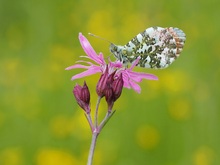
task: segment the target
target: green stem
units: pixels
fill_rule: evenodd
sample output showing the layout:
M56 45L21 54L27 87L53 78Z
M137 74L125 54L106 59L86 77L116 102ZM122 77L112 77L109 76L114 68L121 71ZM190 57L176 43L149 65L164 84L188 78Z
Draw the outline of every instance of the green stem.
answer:
M95 121L94 125L96 129L98 126L98 109L101 99L101 97L99 96L97 101L95 113L95 118L94 116L95 120L94 123Z
M86 114L86 117L89 123L92 130L92 139L89 152L87 165L92 165L94 153L96 144L97 138L100 132L105 125L114 113L116 111L107 111L105 118L103 119L100 125L98 125L98 110L101 99L101 97L98 97L97 103L96 106L95 114L94 119L94 124L93 126L92 121L90 115L91 114Z
M105 118L103 120L100 124L99 127L100 132L101 131L105 125L115 112L116 111L111 111L110 113L109 110L106 114Z
M97 132L93 132L91 144L89 153L87 165L92 165L92 164L94 153L95 148L97 139L99 133Z
M86 114L85 112L85 116L90 126L92 133L94 129L93 121L92 123L91 115L90 114Z

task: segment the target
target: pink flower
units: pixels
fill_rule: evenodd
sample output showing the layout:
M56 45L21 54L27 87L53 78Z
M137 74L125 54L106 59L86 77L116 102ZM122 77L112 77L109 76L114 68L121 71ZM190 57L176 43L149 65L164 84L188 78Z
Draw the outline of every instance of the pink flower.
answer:
M158 78L154 75L146 73L136 72L132 71L132 70L136 65L140 59L141 58L137 58L131 66L132 67L128 68L124 67L122 63L120 61L116 60L115 62L111 62L109 58L108 63L109 61L108 65L105 61L102 53L97 54L86 38L80 33L79 34L79 40L80 42L82 47L87 55L88 56L80 56L86 58L87 58L95 62L97 64L95 64L91 62L80 60L82 61L77 61L77 63L84 63L88 65L76 64L66 68L66 70L68 70L80 68L87 69L87 70L73 76L71 79L72 80L78 79L87 76L95 74L99 72L103 74L104 73L106 68L108 68L108 73L110 74L116 71L115 76L120 76L121 73L123 80L125 89L126 88L133 88L136 92L140 93L141 89L139 85L137 83L141 82L144 79L154 80L158 80Z

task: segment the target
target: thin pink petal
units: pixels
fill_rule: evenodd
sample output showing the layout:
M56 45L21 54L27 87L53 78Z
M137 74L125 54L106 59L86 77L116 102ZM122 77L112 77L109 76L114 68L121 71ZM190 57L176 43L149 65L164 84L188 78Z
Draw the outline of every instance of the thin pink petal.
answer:
M140 86L136 83L132 81L130 81L130 85L132 89L133 88L138 94L139 92L140 94L141 90Z
M128 71L128 73L131 79L135 80L137 82L141 82L142 80L142 79L157 80L158 80L158 77L152 74L144 73L133 72L129 71L131 72Z
M85 63L89 65L95 65L91 62L80 60L78 61L75 62L78 63Z
M79 64L75 64L75 65L70 66L65 69L65 70L69 70L79 68L87 69L91 66L87 66Z
M92 58L89 56L79 56L81 57L89 59L94 61L98 64L101 65L105 65L106 63L104 59L104 57L102 53L98 53L100 54L95 56L95 59L92 57ZM96 59L98 58L98 60ZM96 57L97 56L97 58Z
M140 93L141 89L139 85L137 83L133 82L132 78L131 80L130 77L129 78L127 74L123 74L123 73L122 71L122 75L124 83L124 87L130 89L131 88L137 92L138 93Z
M95 51L92 47L88 40L81 34L83 33L79 33L79 39L82 47L88 56L97 63L99 64L103 64L104 59L102 54L98 55L97 54Z
M98 56L99 60L100 58L101 63L99 64L105 65L103 64L107 64L106 63L104 59L104 55L100 52Z
M128 83L124 81L124 85L122 85L126 88L130 89L131 88L129 84ZM124 80L124 79L123 78L123 80Z
M75 75L70 79L73 80L77 79L88 76L95 74L99 72L103 72L100 70L100 67L94 66L92 67L91 67L87 70L78 74Z
M127 73L125 72L121 72L123 80L124 80L124 84L125 83L127 82L128 84L129 80L129 77ZM120 73L119 72L119 74L120 74Z
M112 67L118 68L122 68L123 66L122 62L118 61L112 62L109 60L109 66Z
M124 69L126 70L122 70L118 73L122 73L122 75L124 82L124 87L129 88L133 88L136 92L140 93L141 89L139 85L135 82L140 82L144 79L156 80L159 79L155 76L150 74L144 73L133 72L133 71L129 69Z
M138 58L134 61L129 69L130 70L132 70L138 63L141 58L139 55Z

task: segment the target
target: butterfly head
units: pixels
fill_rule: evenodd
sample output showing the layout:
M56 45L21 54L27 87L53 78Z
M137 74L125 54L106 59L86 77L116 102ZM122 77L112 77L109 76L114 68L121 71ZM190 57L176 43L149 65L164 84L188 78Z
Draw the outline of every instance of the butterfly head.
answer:
M126 53L125 55L125 50L124 46L116 45L112 43L110 45L110 51L115 57L117 59L123 63L124 64L128 63L127 62Z

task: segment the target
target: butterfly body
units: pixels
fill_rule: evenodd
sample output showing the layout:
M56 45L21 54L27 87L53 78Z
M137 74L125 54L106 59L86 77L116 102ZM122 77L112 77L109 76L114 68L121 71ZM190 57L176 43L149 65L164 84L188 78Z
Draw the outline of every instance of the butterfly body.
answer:
M156 68L154 69L164 68L168 67L170 64L178 58L183 48L186 38L186 37L185 33L181 30L177 28L169 27L170 28L154 27L150 27L136 36L124 46L116 45L112 43L110 46L110 50L114 55L115 57L126 65L133 62L139 57L140 59L137 65L138 66L148 68Z

